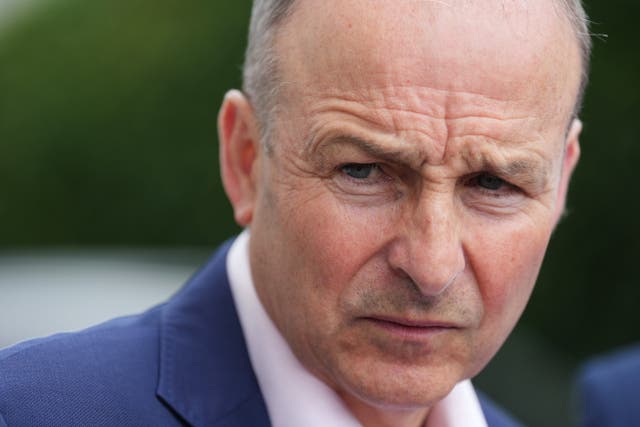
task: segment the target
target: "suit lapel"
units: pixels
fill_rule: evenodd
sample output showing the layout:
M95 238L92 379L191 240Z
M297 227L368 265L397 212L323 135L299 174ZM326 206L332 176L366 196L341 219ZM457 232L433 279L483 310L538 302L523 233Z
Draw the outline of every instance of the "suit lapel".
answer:
M189 281L185 287L168 302L164 310L161 331L160 373L157 394L176 413L192 426L270 426L265 405L251 365L228 282L226 267L226 257L231 241L220 248L209 262Z

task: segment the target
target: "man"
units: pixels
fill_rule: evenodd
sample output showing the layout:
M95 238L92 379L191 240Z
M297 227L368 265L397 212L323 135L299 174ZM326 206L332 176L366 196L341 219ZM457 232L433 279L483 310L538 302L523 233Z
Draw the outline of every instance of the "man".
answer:
M513 425L508 418L475 393L468 379L477 374L498 350L517 321L529 298L550 236L563 212L569 179L578 159L580 123L575 116L584 85L589 49L584 13L578 1L281 0L255 2L245 69L245 94L233 90L226 95L219 115L220 155L223 182L237 221L248 230L220 252L175 298L143 315L118 320L75 334L53 337L9 349L0 356L0 411L7 425L103 425L448 426Z

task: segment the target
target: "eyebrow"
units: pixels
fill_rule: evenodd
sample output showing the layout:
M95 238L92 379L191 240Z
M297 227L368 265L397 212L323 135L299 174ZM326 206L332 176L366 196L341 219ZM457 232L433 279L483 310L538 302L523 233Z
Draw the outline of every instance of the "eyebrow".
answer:
M523 157L519 157L502 161L495 160L485 153L479 153L473 158L464 158L470 168L486 171L499 177L509 180L515 181L515 183L528 186L540 191L547 187L549 180L549 176L550 166L548 162Z
M415 165L422 163L422 157L418 150L396 149L380 145L354 135L344 134L339 134L326 139L316 144L307 144L307 146L312 152L324 147L349 145L354 146L369 156L380 159L399 164Z

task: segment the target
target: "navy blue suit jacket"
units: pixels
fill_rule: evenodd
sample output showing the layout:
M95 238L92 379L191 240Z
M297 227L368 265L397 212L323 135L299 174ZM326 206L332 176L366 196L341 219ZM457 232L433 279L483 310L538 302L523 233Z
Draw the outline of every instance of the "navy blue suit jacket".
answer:
M580 398L581 419L580 427L635 427L640 426L640 346L639 346L594 359L586 364L581 370L578 380L578 390Z
M225 261L229 243L226 243L212 258L178 293L167 302L139 315L115 319L80 332L56 335L23 343L0 352L0 427L145 426L211 426L220 427L245 426L268 427L270 423L263 398L251 365L228 283ZM480 402L491 427L503 427L517 425L483 396Z

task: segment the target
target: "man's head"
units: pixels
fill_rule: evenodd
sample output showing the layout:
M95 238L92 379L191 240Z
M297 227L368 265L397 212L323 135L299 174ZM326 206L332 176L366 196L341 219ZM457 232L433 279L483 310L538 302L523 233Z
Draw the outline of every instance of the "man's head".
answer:
M222 176L238 222L251 228L250 259L256 289L264 306L300 361L315 375L335 390L360 420L401 415L408 421L420 418L459 381L476 375L496 352L518 320L532 289L550 236L563 210L569 178L578 158L580 125L574 118L585 63L573 20L559 1L299 0L287 8L284 2L272 36L272 86L266 96L253 96L260 88L247 82L253 101L252 105L238 92L228 93L219 116ZM247 77L261 67L250 62ZM268 150L260 140L269 137Z

